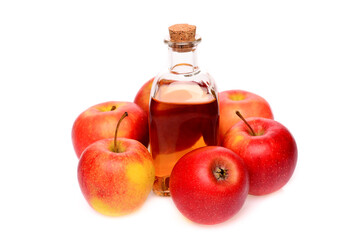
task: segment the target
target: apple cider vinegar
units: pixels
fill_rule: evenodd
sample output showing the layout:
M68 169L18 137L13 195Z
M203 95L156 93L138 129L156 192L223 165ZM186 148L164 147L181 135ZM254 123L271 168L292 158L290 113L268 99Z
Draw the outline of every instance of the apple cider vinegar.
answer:
M154 193L161 196L169 196L169 181L171 172L174 166L181 157L187 153L199 147L218 145L219 112L216 88L213 80L208 73L205 73L199 69L196 59L196 47L201 40L198 36L195 36L195 26L180 24L169 27L171 40L164 40L169 47L170 66L168 71L157 76L154 81L151 93L149 115L150 137L150 147L155 166L155 182L153 188Z

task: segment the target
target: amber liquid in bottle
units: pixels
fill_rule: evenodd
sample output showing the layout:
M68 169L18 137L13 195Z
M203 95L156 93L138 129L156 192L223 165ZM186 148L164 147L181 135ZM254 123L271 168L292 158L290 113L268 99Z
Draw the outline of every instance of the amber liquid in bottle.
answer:
M218 144L218 133L219 117L218 102L215 94L208 92L208 88L202 86L198 83L190 82L185 83L168 80L162 80L155 95L150 100L150 147L156 170L156 177L153 190L156 195L169 196L169 178L172 170L177 161L185 154L192 150L200 147Z

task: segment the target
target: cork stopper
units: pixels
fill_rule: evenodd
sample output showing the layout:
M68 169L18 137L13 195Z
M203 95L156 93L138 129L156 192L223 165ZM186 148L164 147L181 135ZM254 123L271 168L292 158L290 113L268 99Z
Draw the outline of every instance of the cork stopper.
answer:
M195 39L196 35L196 26L187 24L176 24L169 27L170 41L173 42L191 42L197 40Z

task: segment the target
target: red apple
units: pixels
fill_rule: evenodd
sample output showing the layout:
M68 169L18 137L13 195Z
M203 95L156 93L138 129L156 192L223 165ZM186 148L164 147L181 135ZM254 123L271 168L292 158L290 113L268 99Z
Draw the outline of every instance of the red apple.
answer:
M149 112L149 103L151 90L154 78L153 78L149 80L140 88L134 100L134 104L135 103L139 106L145 111L148 116Z
M78 166L78 179L83 195L93 209L105 215L116 216L127 214L132 212L141 206L149 195L153 185L155 175L155 171L152 158L146 147L139 142L135 140L124 138L117 139L117 130L114 139L104 139L97 141L86 148L80 158Z
M241 158L231 150L217 146L209 146L197 149L190 152L183 156L176 164L171 173L169 186L171 195L174 202L179 211L186 217L194 222L208 225L220 223L229 219L233 216L240 210L244 203L248 193L248 174L245 166Z
M296 143L293 137L286 127L274 120L256 117L247 119L248 126L245 122L239 122L230 129L225 136L223 142L223 146L236 152L243 160L247 167L249 174L249 194L256 195L262 195L271 193L283 187L290 179L295 169L297 161L297 148Z
M92 106L80 114L75 121L72 130L72 140L75 151L79 159L79 157L86 147L98 140L112 137L118 121L124 112L128 112L129 116L124 120L119 129L119 137L131 138L140 141L143 145L147 147L149 139L148 130L148 122L146 114L141 108L134 103L126 102L110 101Z
M266 118L273 119L273 115L270 107L267 101L263 98L253 93L241 90L230 90L228 91L220 92L219 95L220 122L219 129L220 140L222 141L225 134L234 124L240 121L238 117L235 113L236 110L240 111L242 115L246 118L251 117L262 117Z

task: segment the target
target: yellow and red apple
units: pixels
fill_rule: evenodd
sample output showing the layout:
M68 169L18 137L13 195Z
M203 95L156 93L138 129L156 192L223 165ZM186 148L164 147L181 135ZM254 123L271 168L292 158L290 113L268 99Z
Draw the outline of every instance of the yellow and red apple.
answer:
M146 112L147 116L149 115L149 103L151 91L152 86L154 79L153 77L152 79L148 80L140 89L135 97L134 102L135 103L139 106Z
M92 106L80 114L74 122L72 130L72 140L74 148L78 158L79 158L86 147L99 140L113 137L117 123L125 111L130 115L124 119L118 131L118 136L121 137L133 139L140 141L143 145L147 147L149 139L148 130L148 122L146 113L135 103L129 102L109 101Z
M139 142L135 140L124 138L117 139L118 148L114 148L114 139L103 139L96 142L87 147L81 156L78 167L78 179L83 195L91 207L102 214L110 216L118 216L127 214L132 212L139 208L146 200L152 188L155 175L155 171L152 158L146 147Z
M227 90L219 93L219 101L220 117L219 132L221 143L226 132L237 122L241 121L238 117L235 112L240 111L244 118L252 117L261 117L266 118L273 119L273 115L269 103L265 99L260 96L253 93L241 90Z

